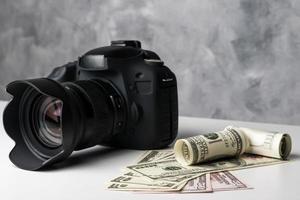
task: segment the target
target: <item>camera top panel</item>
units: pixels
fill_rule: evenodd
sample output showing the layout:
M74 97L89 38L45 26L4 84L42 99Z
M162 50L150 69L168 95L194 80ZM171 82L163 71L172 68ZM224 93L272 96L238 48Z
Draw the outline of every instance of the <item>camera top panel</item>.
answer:
M107 62L106 58L115 59L130 59L139 57L145 60L146 61L160 61L161 63L159 56L155 53L151 51L141 49L141 44L139 41L135 40L119 40L117 41L113 41L111 42L111 46L108 46L97 48L87 52L83 56L79 58L79 64L80 68L92 70L103 70L108 68L106 62Z
M111 42L111 46L107 46L91 50L92 51L87 52L84 56L91 55L103 55L104 57L117 58L127 58L134 57L139 55L144 51L141 49L141 45L140 41L132 40L119 40L117 41L113 41Z
M137 56L142 53L142 50L138 48L130 47L124 46L126 47L120 46L105 46L107 47L102 47L94 49L86 53L84 56L93 55L102 55L106 57L115 58L128 58Z

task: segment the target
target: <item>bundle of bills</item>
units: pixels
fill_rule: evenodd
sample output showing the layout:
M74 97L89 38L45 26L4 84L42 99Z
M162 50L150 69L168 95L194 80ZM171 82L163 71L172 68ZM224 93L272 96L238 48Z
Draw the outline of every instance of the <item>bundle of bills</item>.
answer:
M292 147L292 139L288 133L270 132L259 130L239 127L227 126L223 131L213 132L187 138L177 140L174 146L175 159L183 165L191 165L228 157L239 156L244 153L248 153L280 159L286 160L290 155Z
M154 192L179 192L186 193L222 191L227 190L232 190L249 189L249 187L228 171L254 167L276 164L286 162L286 161L261 156L257 155L245 154L238 158L234 158L223 160L218 160L214 162L204 163L191 166L185 166L176 161L174 154L173 149L167 149L165 150L156 150L146 151L138 160L136 164L128 166L125 170L124 174L110 181L108 189L113 190L133 191Z

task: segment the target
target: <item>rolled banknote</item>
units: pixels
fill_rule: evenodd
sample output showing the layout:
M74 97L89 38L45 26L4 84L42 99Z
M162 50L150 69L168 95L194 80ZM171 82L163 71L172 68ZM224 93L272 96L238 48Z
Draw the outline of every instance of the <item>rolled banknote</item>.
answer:
M238 127L230 127L233 128L233 129L243 133L247 138L249 142L249 145L245 152L248 153L256 154L269 157L284 159L287 159L290 154L292 147L292 141L290 135L286 133L267 132L265 131L257 130L248 128Z
M249 145L248 141L243 132L238 129L233 129L230 125L223 130L224 131L214 132L184 139L180 139L176 141L174 148L175 157L177 161L184 165L190 165L211 160L227 157L238 156L245 152Z

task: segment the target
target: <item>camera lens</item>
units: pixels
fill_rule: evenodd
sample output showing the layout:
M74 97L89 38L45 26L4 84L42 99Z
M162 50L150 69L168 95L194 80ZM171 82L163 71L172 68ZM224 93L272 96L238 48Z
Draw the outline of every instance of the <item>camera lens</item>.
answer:
M54 148L60 146L62 143L62 112L63 102L60 100L56 98L52 97L48 97L42 96L36 103L36 109L34 109L34 117L33 121L35 125L36 135L40 142L49 147L53 147Z
M121 133L124 127L125 117L125 109L123 97L119 93L117 88L107 80L95 79L61 83L48 79L41 78L14 82L8 85L7 89L14 97L4 111L3 120L5 129L9 135L16 143L10 154L11 161L20 168L31 170L36 170L44 166L48 166L54 163L64 160L75 150L79 150L102 144L107 144L117 134Z

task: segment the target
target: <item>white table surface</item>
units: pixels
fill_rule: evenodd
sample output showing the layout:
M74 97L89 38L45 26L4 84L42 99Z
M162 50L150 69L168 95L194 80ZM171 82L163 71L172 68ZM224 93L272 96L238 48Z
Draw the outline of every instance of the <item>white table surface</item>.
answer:
M0 164L0 200L22 199L39 200L61 200L65 199L72 200L107 200L120 199L124 200L141 199L145 200L166 199L220 199L224 200L239 199L245 200L262 199L289 199L300 199L300 126L294 126L274 124L253 123L245 122L221 120L197 118L180 117L179 124L179 137L185 137L207 132L221 130L228 125L242 126L269 130L282 131L286 131L291 134L293 141L293 145L291 158L291 162L285 164L246 169L232 172L240 179L254 188L250 190L233 191L209 193L187 194L143 194L130 192L110 191L106 189L105 185L111 179L121 174L121 169L135 161L142 151L128 150L111 150L102 148L98 146L90 149L75 153L57 169L48 171L41 171L35 172L22 170L14 166L9 160L8 155L14 144L12 140L7 136L3 128L2 119L2 113L5 106L6 102L0 102Z

